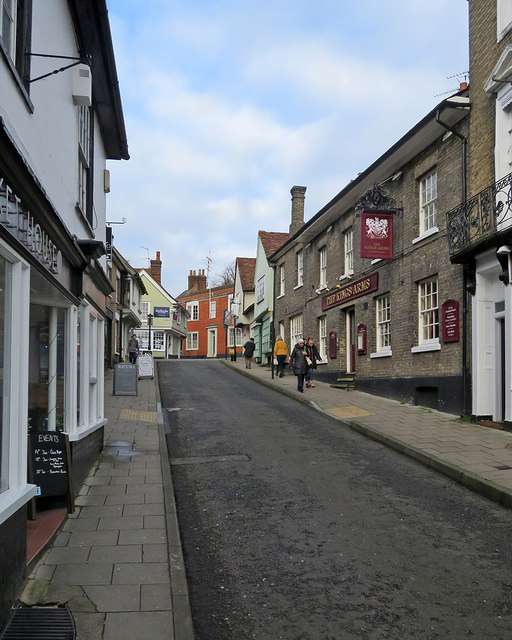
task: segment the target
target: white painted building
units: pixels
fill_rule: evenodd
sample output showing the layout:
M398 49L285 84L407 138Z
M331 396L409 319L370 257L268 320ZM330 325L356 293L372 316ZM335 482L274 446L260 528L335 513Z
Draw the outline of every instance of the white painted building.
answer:
M7 546L2 553L0 602L14 601L25 567L25 539L26 503L36 494L36 486L27 475L28 432L59 430L68 434L71 443L74 481L79 486L101 447L105 422L103 373L104 349L105 298L112 290L105 273L105 247L106 195L110 187L106 159L129 159L105 0L3 0L0 18L0 378L2 400L0 434L0 536ZM5 622L5 610L0 611L0 629Z

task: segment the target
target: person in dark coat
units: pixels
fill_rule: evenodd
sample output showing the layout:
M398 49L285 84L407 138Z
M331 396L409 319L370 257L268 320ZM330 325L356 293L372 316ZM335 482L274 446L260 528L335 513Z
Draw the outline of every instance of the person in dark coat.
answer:
M243 354L245 358L246 368L251 369L252 358L255 350L255 345L254 338L249 338L251 339L244 344L244 350Z
M307 355L310 361L308 371L306 377L306 387L315 387L313 376L313 372L316 368L318 362L322 360L322 359L312 337L309 337L305 344Z
M303 338L299 340L295 346L290 356L290 366L297 378L297 390L302 393L304 384L304 378L308 371L308 367L306 359L307 352L306 352Z
M129 357L129 362L132 364L136 364L137 359L139 352L139 345L136 334L134 333L128 343L127 350Z

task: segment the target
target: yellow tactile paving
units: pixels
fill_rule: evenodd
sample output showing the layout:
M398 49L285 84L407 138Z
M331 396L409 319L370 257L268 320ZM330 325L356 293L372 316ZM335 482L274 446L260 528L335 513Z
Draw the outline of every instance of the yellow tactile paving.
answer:
M332 408L327 410L328 412L341 418L346 418L346 419L365 416L374 415L376 414L365 410L353 405L348 405L350 406Z
M157 423L157 413L155 412L148 411L126 410L122 410L120 414L120 420L129 420L133 421L146 422Z

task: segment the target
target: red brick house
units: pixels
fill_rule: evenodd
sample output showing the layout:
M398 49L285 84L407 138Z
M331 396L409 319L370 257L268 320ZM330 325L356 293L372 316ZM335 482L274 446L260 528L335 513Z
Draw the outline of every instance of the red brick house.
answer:
M227 349L227 332L223 323L225 312L230 312L230 305L233 295L233 285L222 286L207 288L207 279L204 270L190 271L188 278L188 289L177 296L177 300L186 307L189 315L187 325L187 335L181 357L188 358L210 358L225 357ZM241 354L241 348L237 352Z

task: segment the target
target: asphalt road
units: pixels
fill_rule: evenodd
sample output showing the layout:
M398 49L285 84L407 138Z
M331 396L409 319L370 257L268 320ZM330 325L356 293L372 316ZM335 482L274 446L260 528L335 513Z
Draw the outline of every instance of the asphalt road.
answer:
M159 375L163 408L197 640L256 640L405 639L512 639L512 512L468 491L444 477L289 398L240 375L215 361L169 361L160 364Z

